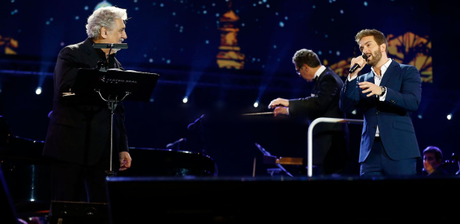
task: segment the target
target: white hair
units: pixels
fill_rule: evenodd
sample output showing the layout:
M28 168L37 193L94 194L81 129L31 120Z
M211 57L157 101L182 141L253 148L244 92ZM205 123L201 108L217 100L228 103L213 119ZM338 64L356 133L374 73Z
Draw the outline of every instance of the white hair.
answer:
M126 9L119 8L114 6L110 6L104 7L98 9L93 12L93 14L88 17L86 27L86 32L89 38L98 38L100 34L100 30L102 27L106 27L110 30L114 29L115 20L120 18L124 21L127 21L127 16Z

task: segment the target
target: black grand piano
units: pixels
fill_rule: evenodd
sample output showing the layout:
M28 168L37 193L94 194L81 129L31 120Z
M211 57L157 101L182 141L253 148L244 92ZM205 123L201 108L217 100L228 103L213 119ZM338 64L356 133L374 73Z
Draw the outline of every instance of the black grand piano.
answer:
M44 141L29 139L14 135L11 131L4 116L0 116L0 163L5 182L9 192L8 192L17 213L24 217L36 216L40 214L46 215L49 211L50 205L50 190L49 161L41 155L44 144ZM134 177L145 176L154 176L158 177L165 176L171 177L204 176L216 176L217 172L216 165L211 157L200 152L173 149L145 148L130 147L130 154L136 161L130 169L118 173L118 176Z

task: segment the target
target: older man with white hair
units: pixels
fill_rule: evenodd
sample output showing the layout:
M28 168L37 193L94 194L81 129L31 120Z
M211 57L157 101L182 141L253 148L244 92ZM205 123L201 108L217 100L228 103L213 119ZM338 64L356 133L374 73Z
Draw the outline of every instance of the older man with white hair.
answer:
M111 6L96 9L87 21L86 30L88 37L85 41L64 47L59 53L54 73L54 87L53 110L51 114L43 155L51 159L52 163L51 170L51 180L52 200L71 201L106 202L105 180L111 159L119 170L123 171L130 167L132 160L128 151L128 145L124 122L125 117L123 104L119 104L115 111L114 118L113 155L118 155L117 158L110 158L110 111L104 101L88 103L75 96L64 94L70 91L74 83L79 68L96 68L101 61L107 64L108 68L122 68L120 62L115 58L115 54L107 49L93 49L93 43L121 43L127 38L125 23L127 19L126 9Z

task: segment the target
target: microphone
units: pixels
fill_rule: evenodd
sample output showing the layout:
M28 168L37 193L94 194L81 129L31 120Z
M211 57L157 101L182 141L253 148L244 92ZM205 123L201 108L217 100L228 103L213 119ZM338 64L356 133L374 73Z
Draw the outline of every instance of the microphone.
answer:
M263 153L263 155L267 156L271 156L271 154L263 148L260 144L256 143L255 142L256 147Z
M198 123L202 120L205 115L206 114L203 114L193 122L188 125L187 128L188 130L192 130L195 129L195 128L197 124Z
M102 48L111 49L128 49L128 47L127 43L119 43L121 44L113 43L94 43L93 46L93 48L98 49L104 49Z
M175 146L179 146L175 148L180 149L180 145L178 144L185 143L186 141L186 139L184 138L180 138L180 139L175 141L175 142L167 144L166 147L166 148L170 149Z
M349 69L349 73L353 73L354 72L359 68L360 68L360 65L356 63ZM366 62L368 58L368 56L366 54L363 54L362 57L363 57Z

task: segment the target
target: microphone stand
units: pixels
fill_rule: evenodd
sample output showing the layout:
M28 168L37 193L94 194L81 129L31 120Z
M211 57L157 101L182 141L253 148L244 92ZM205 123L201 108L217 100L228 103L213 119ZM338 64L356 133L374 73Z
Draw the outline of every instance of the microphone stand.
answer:
M256 147L261 151L264 156L270 157L274 157L259 144L257 143L255 143ZM284 172L287 175L291 177L293 177L293 175L286 170L281 164L277 163L276 162L276 166L280 169L279 170ZM270 169L270 173L272 177L273 176L274 170L272 169ZM276 160L276 157L275 158Z

